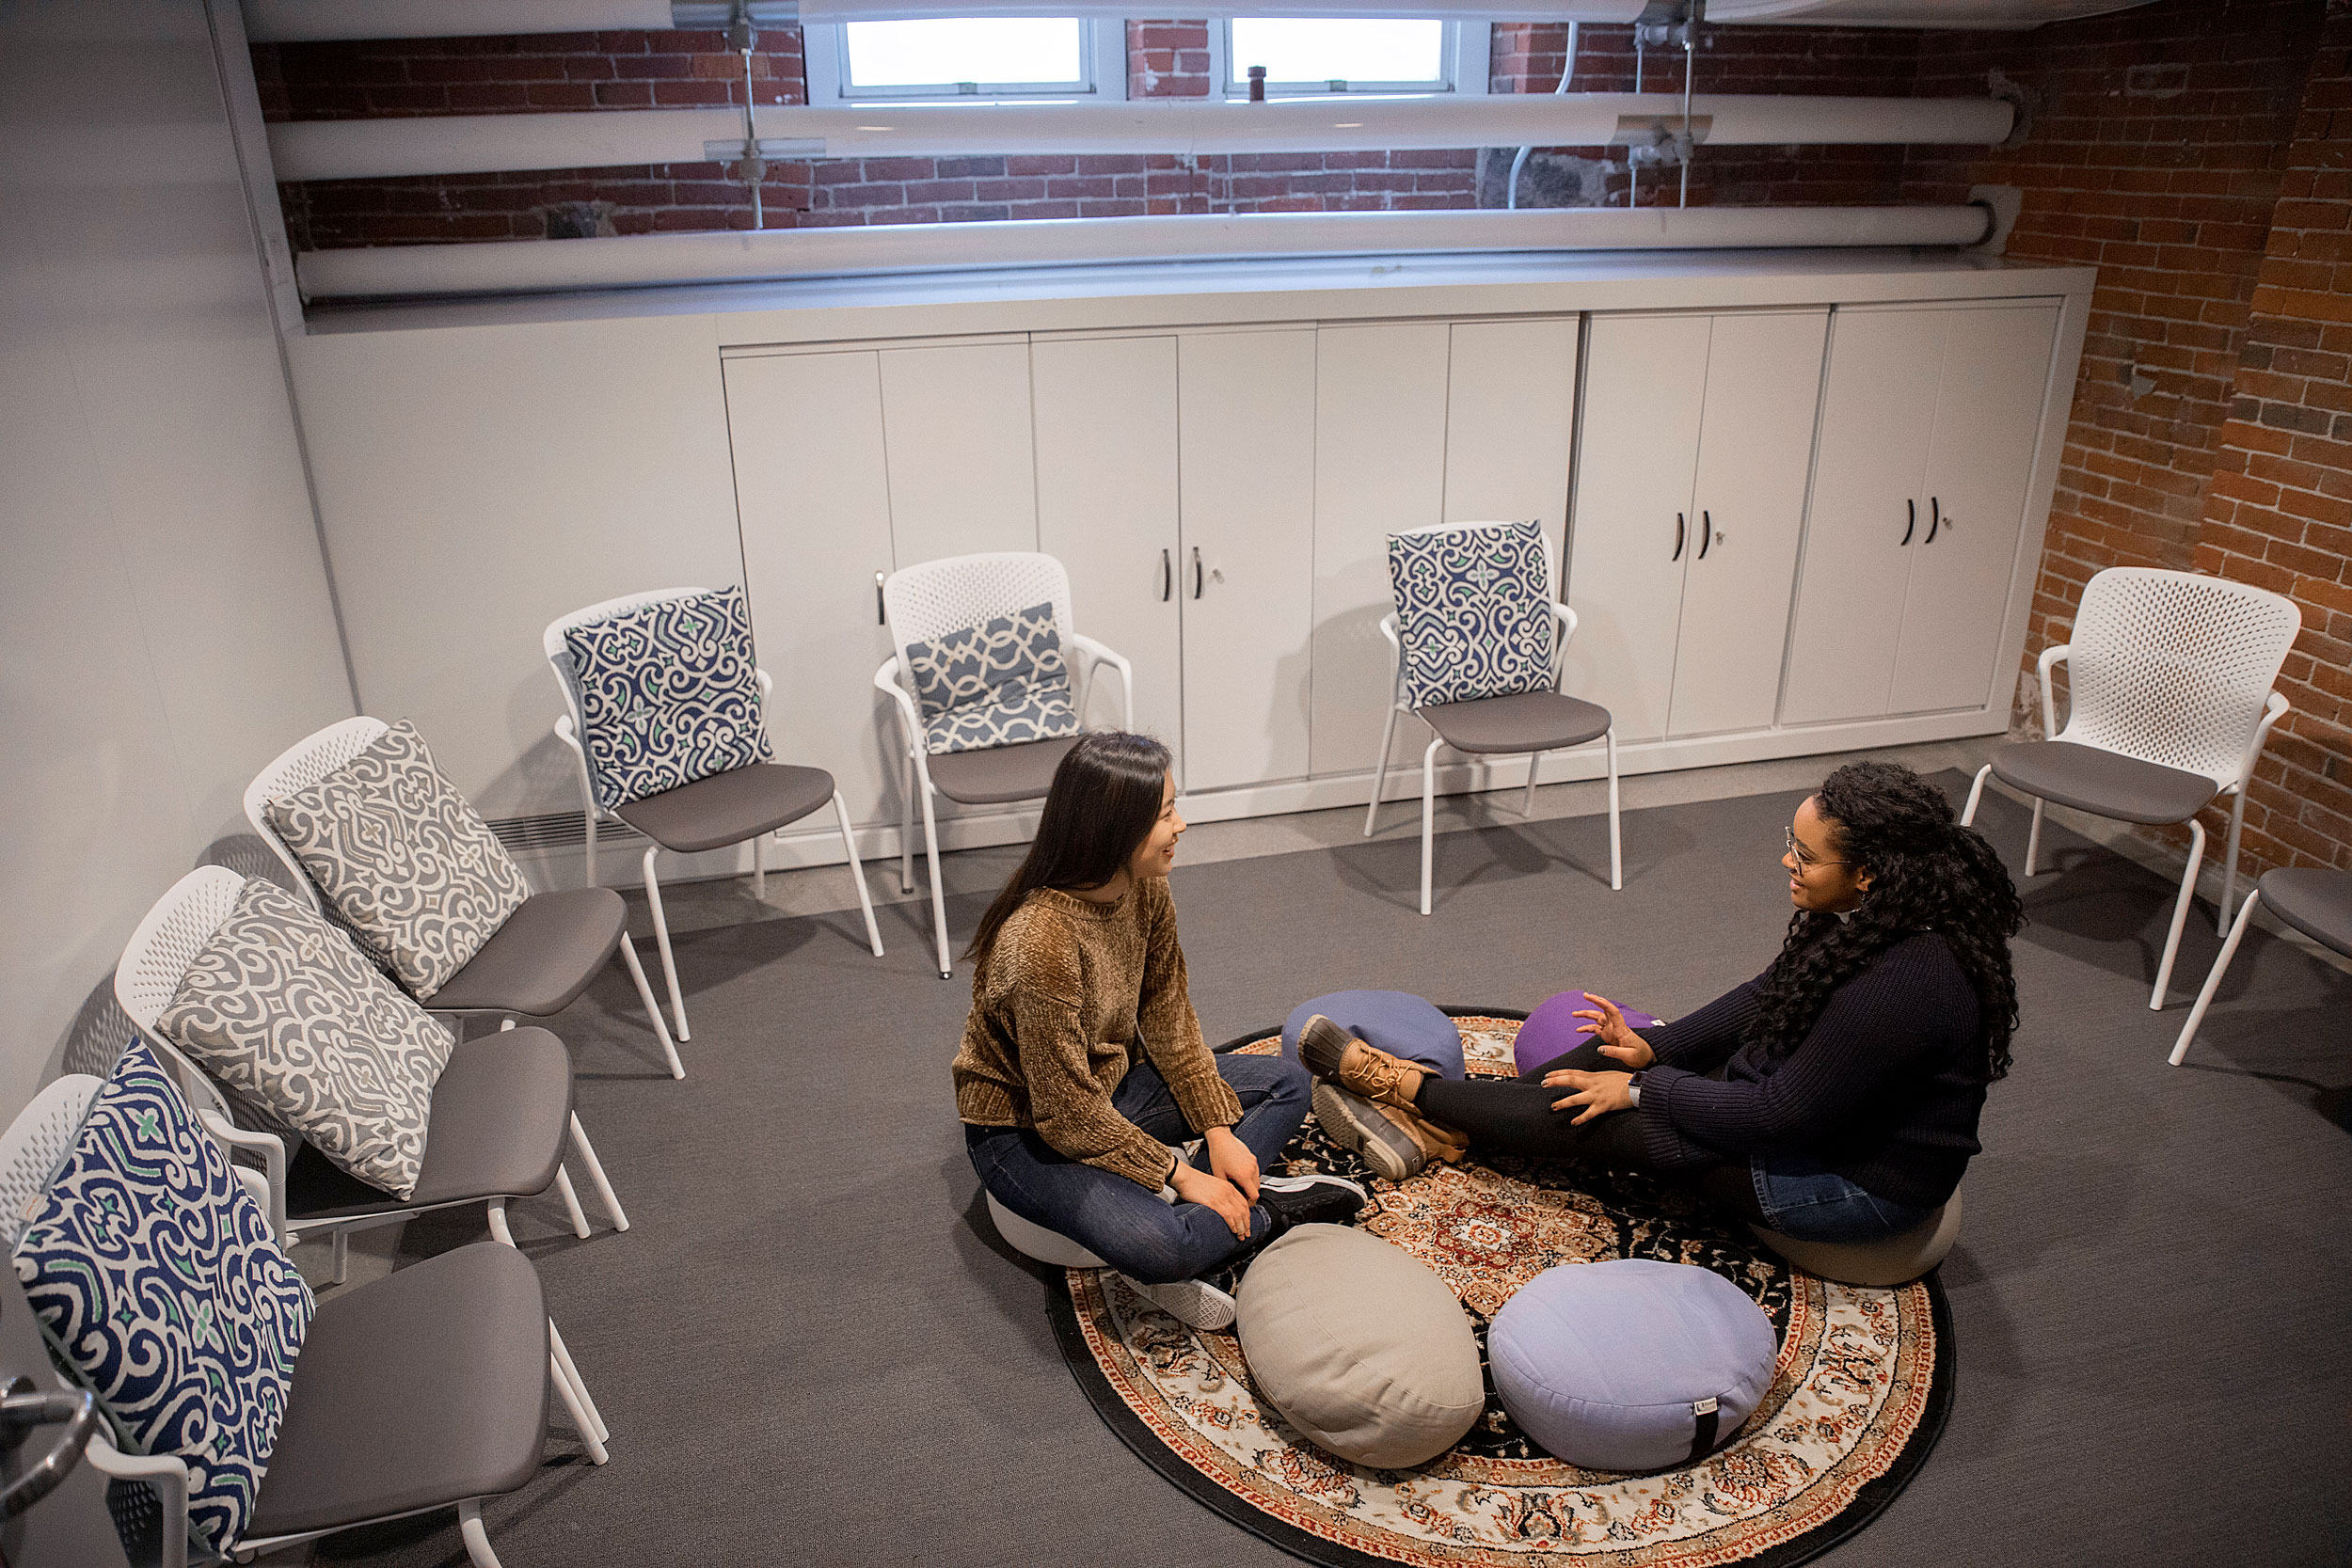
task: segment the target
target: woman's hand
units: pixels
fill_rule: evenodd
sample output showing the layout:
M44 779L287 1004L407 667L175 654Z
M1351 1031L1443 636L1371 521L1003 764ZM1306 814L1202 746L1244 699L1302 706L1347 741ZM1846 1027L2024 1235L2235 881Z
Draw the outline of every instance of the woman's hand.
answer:
M1562 1069L1547 1074L1543 1082L1549 1087L1568 1087L1577 1091L1553 1102L1551 1108L1557 1112L1581 1107L1570 1125L1580 1125L1600 1115L1633 1108L1629 1091L1631 1073L1592 1072Z
M1215 1210L1239 1239L1248 1242L1251 1228L1250 1203L1232 1181L1223 1177L1203 1171L1180 1158L1169 1180L1181 1200L1201 1204Z
M1655 1064L1655 1055L1650 1046L1628 1025L1619 1007L1603 996L1587 991L1587 999L1595 1005L1594 1010L1579 1010L1570 1016L1591 1022L1582 1032L1597 1037L1600 1053L1624 1064L1630 1070L1639 1071Z
M1204 1135L1212 1173L1231 1183L1248 1202L1254 1204L1259 1196L1259 1165L1255 1154L1227 1127L1215 1127Z

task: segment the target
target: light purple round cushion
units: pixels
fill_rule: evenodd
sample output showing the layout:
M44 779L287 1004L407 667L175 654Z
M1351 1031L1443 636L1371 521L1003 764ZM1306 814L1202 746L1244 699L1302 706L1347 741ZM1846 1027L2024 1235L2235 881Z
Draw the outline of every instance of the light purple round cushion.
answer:
M1714 1449L1727 1443L1771 1386L1777 1356L1777 1336L1765 1313L1740 1289L1706 1268L1644 1259L1554 1266L1522 1287L1491 1321L1487 1353L1495 1387L1505 1409L1532 1441L1564 1461L1594 1470L1640 1473L1692 1464L1707 1401L1715 1402Z
M1572 1016L1578 1010L1597 1010L1584 990L1565 990L1548 999L1531 1013L1517 1034L1514 1051L1516 1066L1522 1074L1575 1049L1591 1037L1583 1032L1587 1022ZM1618 1004L1629 1026L1640 1031L1661 1022L1656 1016Z
M1281 1053L1296 1062L1299 1035L1308 1018L1320 1012L1351 1035L1388 1053L1426 1067L1442 1078L1458 1081L1466 1077L1463 1046L1458 1027L1434 1005L1416 994L1384 990L1348 990L1314 998L1296 1006L1287 1020L1281 1036Z

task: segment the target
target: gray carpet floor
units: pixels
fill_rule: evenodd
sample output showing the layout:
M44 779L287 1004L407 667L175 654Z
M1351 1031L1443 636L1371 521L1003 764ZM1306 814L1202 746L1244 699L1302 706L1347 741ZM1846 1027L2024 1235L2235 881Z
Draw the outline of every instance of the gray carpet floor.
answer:
M551 1198L516 1206L516 1229L613 1433L608 1467L587 1466L559 1420L539 1478L485 1512L507 1568L562 1564L1279 1564L1295 1560L1207 1512L1144 1467L1092 1414L1054 1346L1042 1275L1005 1250L985 1220L950 1103L946 1068L968 1000L968 971L950 985L928 973L920 902L884 912L885 959L864 952L852 912L700 932L678 943L694 1028L683 1083L663 1074L626 979L615 972L554 1025L576 1051L581 1111L635 1225L575 1242ZM2352 979L2280 941L2252 934L2186 1068L2164 1058L2217 946L2205 907L2193 915L2169 1010L2145 1007L2172 890L2150 872L2054 830L2056 874L2024 883L2031 922L2016 947L2024 1016L2013 1074L1992 1093L1959 1245L1944 1267L1958 1339L1957 1402L1939 1450L1880 1520L1824 1560L1831 1564L2352 1563ZM1304 997L1353 986L1411 990L1441 1003L1525 1007L1575 984L1679 1015L1764 966L1787 920L1780 831L1801 796L1771 794L1629 814L1624 892L1607 889L1605 821L1596 816L1456 833L1438 840L1436 914L1415 914L1416 846L1409 838L1187 868L1173 874L1197 1006L1212 1043L1279 1021ZM464 1561L449 1514L330 1538L314 1560L420 1566ZM413 1257L474 1239L478 1220L417 1221L401 1244ZM2025 812L1994 798L1982 822L2014 866L2023 853ZM979 901L965 900L950 928L968 934Z

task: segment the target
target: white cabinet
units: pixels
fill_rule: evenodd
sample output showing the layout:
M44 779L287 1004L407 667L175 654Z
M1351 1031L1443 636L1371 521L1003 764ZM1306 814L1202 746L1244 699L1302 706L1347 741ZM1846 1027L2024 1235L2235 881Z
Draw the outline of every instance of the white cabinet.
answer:
M1772 720L1789 594L1803 524L1807 451L1820 382L1825 311L1596 316L1588 332L1581 441L1567 596L1581 622L1568 654L1566 689L1610 708L1622 741L1769 727Z
M1989 701L2050 375L2057 306L2039 301L1988 306L1840 309L1834 324L1820 427L1816 471L1780 716L1783 723L1801 724L1982 706Z
M1312 623L1316 333L1311 329L1186 333L1179 336L1179 454L1182 551L1177 562L1177 592L1183 599L1184 788L1198 791L1299 778L1309 772L1309 707Z
M1025 339L882 349L879 354L882 414L885 436L891 517L897 558L902 566L960 554L1037 548L1036 463L1032 446L1029 348Z
M1538 318L1454 324L1450 327L1443 522L1537 520L1555 548L1564 543L1575 417L1579 321L1573 317Z

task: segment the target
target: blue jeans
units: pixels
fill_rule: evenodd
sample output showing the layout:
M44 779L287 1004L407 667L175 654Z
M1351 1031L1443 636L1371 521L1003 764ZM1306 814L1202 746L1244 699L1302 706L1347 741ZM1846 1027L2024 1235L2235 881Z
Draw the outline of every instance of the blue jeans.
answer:
M1264 1240L1272 1221L1263 1207L1253 1208L1250 1243L1241 1242L1216 1211L1198 1203L1167 1200L1125 1177L1072 1159L1054 1150L1031 1129L965 1125L968 1153L983 1185L1004 1206L1022 1217L1069 1238L1139 1282L1163 1283L1193 1278L1211 1272L1246 1245ZM1278 1057L1225 1054L1215 1057L1218 1072L1236 1094L1245 1113L1232 1131L1256 1156L1262 1172L1278 1172L1280 1151L1304 1120L1310 1102L1311 1078L1302 1067ZM1182 1144L1200 1134L1187 1125L1160 1072L1147 1059L1133 1067L1112 1094L1112 1109L1164 1144Z
M1881 1241L1918 1227L1933 1212L1877 1196L1802 1155L1758 1155L1750 1160L1751 1180L1768 1228L1798 1240L1829 1243L1860 1243Z

